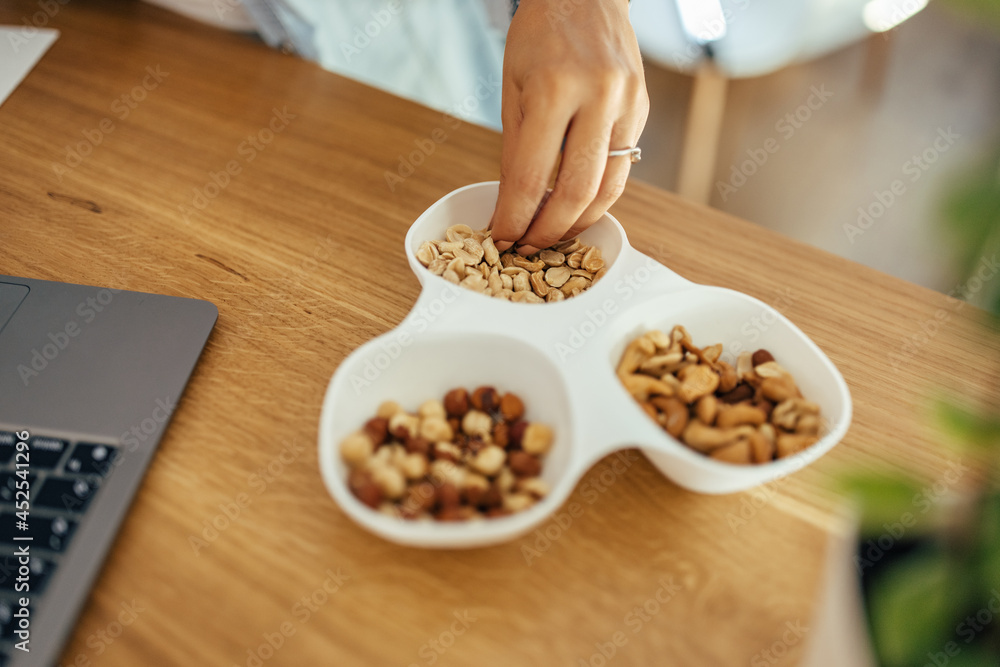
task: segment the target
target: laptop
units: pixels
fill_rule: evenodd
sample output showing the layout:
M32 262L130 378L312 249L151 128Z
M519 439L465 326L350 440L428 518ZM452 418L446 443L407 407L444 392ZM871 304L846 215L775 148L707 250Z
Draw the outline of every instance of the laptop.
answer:
M219 314L215 306L205 301L0 275L0 667L50 666L57 663L82 606Z

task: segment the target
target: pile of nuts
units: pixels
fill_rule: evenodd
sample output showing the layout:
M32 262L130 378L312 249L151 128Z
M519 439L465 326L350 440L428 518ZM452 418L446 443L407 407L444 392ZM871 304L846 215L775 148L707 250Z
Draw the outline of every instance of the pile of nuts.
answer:
M650 417L687 446L716 460L739 464L763 463L793 455L818 442L821 426L819 406L803 398L793 378L767 350L740 353L735 367L720 359L723 350L721 343L698 349L683 326L676 325L669 335L661 331L647 332L628 345L616 371L621 381Z
M363 504L397 518L454 521L503 516L528 509L549 492L546 484L540 477L543 457L553 445L553 431L546 425L524 420L525 407L521 399L513 393L500 394L494 387L482 386L470 393L462 387L449 391L442 401L432 399L421 404L415 414L408 413L395 401L382 402L375 416L341 442L339 453L350 469L348 487Z
M552 247L528 256L521 256L512 248L500 253L494 244L490 230L474 231L467 225L459 224L447 228L445 240L425 241L416 252L417 259L435 275L474 291L513 302L536 303L560 301L585 291L604 275L607 270L599 248L585 245L577 238L560 242Z

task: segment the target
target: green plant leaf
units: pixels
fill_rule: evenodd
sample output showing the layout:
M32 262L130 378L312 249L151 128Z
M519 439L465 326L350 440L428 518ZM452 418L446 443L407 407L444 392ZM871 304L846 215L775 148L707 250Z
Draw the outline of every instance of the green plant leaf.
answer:
M977 537L978 548L977 559L979 563L980 575L983 582L982 588L988 595L994 591L1000 591L1000 493L994 493L983 500Z
M959 643L958 646L959 654L952 656L947 656L947 663L942 663L950 667L996 667L1000 662L1000 656L984 647L978 646L969 646ZM929 664L925 655L925 661L917 664L923 665ZM938 653L943 652L939 649Z
M858 503L861 514L861 533L866 536L883 532L885 523L897 523L906 512L914 513L914 499L921 491L920 485L900 472L867 472L846 475L839 480L838 486L840 491Z
M939 401L936 406L935 413L943 428L960 440L961 444L978 448L995 447L1000 445L1000 419L979 415L964 407L945 401Z
M942 550L935 546L928 545L901 561L873 583L869 599L870 620L876 649L883 665L923 665L928 653L938 651L952 638L960 610L964 608L966 587L962 570L953 567Z

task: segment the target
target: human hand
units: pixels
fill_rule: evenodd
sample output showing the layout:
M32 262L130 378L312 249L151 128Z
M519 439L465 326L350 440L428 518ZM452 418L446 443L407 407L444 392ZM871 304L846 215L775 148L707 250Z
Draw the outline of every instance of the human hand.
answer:
M640 53L628 16L628 0L588 0L574 4L558 0L522 0L509 28L503 66L502 103L503 136L499 198L490 225L497 248L503 250L516 243L526 255L578 234L598 220L623 192L631 164L628 156L608 157L609 150L635 146L646 120L649 108ZM563 156L552 192L546 199L549 180L564 142Z

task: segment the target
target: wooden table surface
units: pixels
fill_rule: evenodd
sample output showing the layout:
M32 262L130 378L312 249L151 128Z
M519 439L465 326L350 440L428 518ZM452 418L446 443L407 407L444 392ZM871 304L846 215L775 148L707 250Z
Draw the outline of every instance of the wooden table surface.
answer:
M667 481L641 456L621 475L603 460L583 480L600 494L573 493L586 510L528 565L521 547L537 545L534 535L492 548L458 552L405 549L378 539L350 522L325 491L317 465L317 429L324 389L337 364L355 347L399 323L419 293L401 244L408 226L425 207L455 187L497 177L500 136L353 82L241 36L204 27L139 2L69 2L48 22L63 35L0 110L0 273L202 298L219 305L219 321L63 656L63 664L142 665L443 665L600 664L601 646L625 637L612 662L637 665L748 665L795 623L812 619L828 536L841 525L824 485L841 468L905 465L933 480L951 460L926 412L928 397L947 390L979 401L996 391L998 345L967 306L634 181L613 210L636 247L695 281L740 289L780 308L825 350L849 383L855 403L854 425L842 443L815 465L762 491L715 497L692 494ZM431 136L445 137L410 175L390 188L385 177ZM0 5L0 24L31 22L38 3L18 0ZM251 500L222 531L206 530L239 495ZM125 603L142 610L114 639L106 635ZM795 664L804 651L801 640L775 664Z

